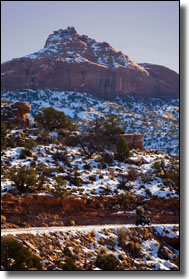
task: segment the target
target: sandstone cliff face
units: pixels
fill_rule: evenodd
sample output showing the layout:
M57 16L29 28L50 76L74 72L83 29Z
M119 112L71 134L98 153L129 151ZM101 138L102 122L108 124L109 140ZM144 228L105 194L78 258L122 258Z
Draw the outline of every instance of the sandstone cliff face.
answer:
M124 95L130 93L140 96L148 96L174 98L178 97L179 89L179 81L178 74L165 67L156 65L150 65L150 71L147 63L139 65L123 53L114 49L107 42L99 43L85 35L80 36L72 26L64 30L60 29L49 36L43 49L33 54L17 59L12 60L2 64L2 90L17 90L29 88L36 89L46 89L62 91L63 90L71 90L81 92L86 92L101 97L113 97L117 95Z
M25 222L34 226L44 226L48 224L49 226L70 225L70 221L74 220L77 225L101 224L126 223L135 223L136 219L136 214L134 213L126 212L118 213L119 203L118 197L95 197L91 199L89 198L79 198L71 195L66 197L59 197L47 196L32 194L19 197L9 194L1 195L1 214L5 216L8 223L17 224L15 225L23 226ZM146 201L146 203L151 212L147 217L151 218L154 223L177 223L179 218L179 214L172 214L173 210L178 212L179 202L176 198L156 201L152 200ZM143 197L138 197L133 203L129 205L129 210L134 210L138 205L143 203Z

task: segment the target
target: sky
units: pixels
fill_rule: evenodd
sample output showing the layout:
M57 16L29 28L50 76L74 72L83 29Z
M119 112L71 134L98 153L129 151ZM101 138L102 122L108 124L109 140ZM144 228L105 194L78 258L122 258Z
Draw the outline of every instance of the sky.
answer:
M66 28L73 25L80 35L84 34L100 42L108 42L113 48L126 54L132 59L139 63L145 62L155 64L164 65L179 73L179 1L1 1L1 61L4 62L13 58L21 57L36 52L44 47L46 39L53 31Z

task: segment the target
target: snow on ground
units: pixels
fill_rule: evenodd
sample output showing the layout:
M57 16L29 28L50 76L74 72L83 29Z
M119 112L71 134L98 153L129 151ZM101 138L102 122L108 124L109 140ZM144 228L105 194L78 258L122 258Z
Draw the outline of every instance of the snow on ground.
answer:
M117 229L121 228L125 229L134 228L138 228L137 226L130 224L108 224L106 225L92 225L74 226L54 227L43 227L33 228L35 227L20 229L22 228L16 229L2 229L1 231L1 235L13 234L11 235L21 234L26 233L24 234L30 233L34 234L41 233L55 232L59 232L63 231L64 232L70 232L75 233L78 231L82 231L86 233L92 232L90 231L93 230L96 232L99 231L99 232L105 229ZM179 226L176 224L152 224L150 227L154 228L160 235L164 235L159 232L163 232L166 229L172 232L168 235L166 232L165 235L172 238L173 237L179 237L179 231L174 232L173 228ZM99 237L96 237L99 239L100 235Z
M67 116L76 120L83 125L84 123L103 115L111 113L115 114L120 117L124 124L124 128L127 133L133 133L135 132L144 134L144 147L148 149L152 148L154 150L161 150L168 153L178 154L179 148L179 99L167 101L159 99L152 98L148 100L148 102L142 99L127 98L126 100L117 97L112 100L107 100L95 98L88 94L69 91L60 92L47 90L32 90L27 89L20 92L2 92L2 98L13 101L23 101L31 103L31 112L33 116L39 112L42 107L53 107L58 110L63 111Z
M54 171L48 179L48 184L51 190L54 186L55 180L52 178L57 175L63 175L65 178L70 171L73 177L76 168L83 182L79 187L66 180L66 188L69 193L73 193L80 197L84 194L91 196L98 196L103 193L107 196L112 196L116 190L118 194L125 193L124 189L119 188L121 175L127 175L131 170L135 170L136 176L133 181L128 181L127 184L130 188L130 193L144 196L148 199L146 195L147 191L153 196L168 198L169 197L178 197L174 190L164 185L163 178L157 177L152 165L160 159L163 159L166 165L169 161L166 154L154 154L150 152L138 151L131 151L131 155L130 159L134 163L121 163L115 160L114 159L111 167L107 167L104 169L99 169L99 163L95 156L90 159L87 159L82 155L80 147L64 147L71 165L71 168L66 165L61 161L53 159L53 155L57 152L60 152L59 147L54 144L49 144L49 146L39 145L32 150L32 157L28 157L25 159L20 159L21 147L7 149L2 156L2 160L6 162L8 161L11 167L31 166L33 161L38 164L43 163L45 168L54 169L52 168L57 168L57 165L65 167L65 172ZM2 182L3 184L2 193L6 193L10 189L10 185L14 185L12 181L2 176ZM141 166L136 166L134 162L142 158L145 160ZM48 134L56 138L58 132L52 132ZM83 167L86 164L90 165L91 169L87 170ZM143 180L149 176L149 179L144 184Z
M102 248L105 253L112 254L119 260L121 259L122 266L126 266L126 271L130 265L136 270L140 269L142 266L148 270L176 270L177 266L174 260L179 254L179 252L169 245L169 248L164 241L163 247L161 241L158 237L159 232L170 231L171 235L167 234L168 237L173 237L178 240L179 228L177 224L152 225L149 227L138 227L128 224L130 225L94 225L82 226L60 227L27 228L23 229L4 229L0 232L2 236L10 235L14 235L19 241L23 241L27 234L27 242L30 248L29 242L31 238L33 248L35 243L43 243L47 250L49 245L45 246L44 240L46 241L48 237L51 241L53 240L52 244L56 242L56 249L50 250L49 253L55 255L56 260L59 253L62 255L62 247L68 246L73 255L79 248L80 260L80 264L82 260L94 261L99 253L102 253ZM39 257L41 252L39 246L35 246L35 250ZM43 258L43 263L47 264L50 262ZM160 245L164 250L164 254L161 254ZM61 244L57 246L57 241ZM123 242L119 242L121 238ZM133 256L132 251L135 251ZM38 242L34 241L38 239Z

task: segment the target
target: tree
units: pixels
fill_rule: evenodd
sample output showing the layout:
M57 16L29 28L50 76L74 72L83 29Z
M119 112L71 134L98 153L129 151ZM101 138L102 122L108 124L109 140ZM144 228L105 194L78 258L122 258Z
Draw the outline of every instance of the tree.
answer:
M93 123L93 128L96 133L102 134L108 136L116 135L124 133L124 129L123 131L121 120L117 115L113 114L108 114L104 116L106 117L96 118Z
M117 143L116 147L116 151L115 156L118 160L122 162L126 159L130 157L130 151L126 142L124 138L122 137L120 137Z
M107 148L111 148L115 141L115 136L119 135L124 132L121 126L122 126L120 118L113 114L109 114L104 117L98 118L97 118L93 121L90 123L90 127L87 127L87 132L83 133L79 140L79 143L84 152L87 157L87 158L91 158L92 155L96 152L102 152Z
M120 262L116 258L113 254L98 254L96 260L96 266L102 269L103 270L107 270L105 271L112 270L122 270Z
M6 136L7 134L7 127L5 123L1 120L1 151L5 149L7 144Z
M24 247L22 244L12 237L6 237L2 239L1 244L1 264L5 269L6 270L18 270L16 271L23 270L42 270L42 265L38 256L34 255L30 252L28 248Z
M40 113L37 116L36 114L35 121L40 125L46 129L52 131L55 129L63 129L72 130L76 130L77 128L76 126L72 124L71 120L68 119L64 113L65 112L58 111L51 107L47 108L42 108Z
M35 192L37 183L38 183L38 179L36 170L34 168L22 166L23 167L17 168L11 168L8 172L9 177L14 183L20 194L25 193L30 193Z

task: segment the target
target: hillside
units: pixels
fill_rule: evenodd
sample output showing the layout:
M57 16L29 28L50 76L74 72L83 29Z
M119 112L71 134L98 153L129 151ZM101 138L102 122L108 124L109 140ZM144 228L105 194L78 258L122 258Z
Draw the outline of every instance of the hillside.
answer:
M156 225L149 227L136 228L130 225L114 226L90 226L76 227L52 228L48 228L41 230L37 228L33 228L33 230L26 230L7 232L2 231L2 241L11 238L18 240L34 254L40 257L43 270L144 270L179 270L179 234L178 225L166 225Z
M125 98L110 98L108 99L96 98L86 93L81 93L69 91L61 92L46 90L30 90L32 89L15 92L10 91L2 93L2 99L6 99L12 102L19 101L31 103L31 115L34 116L44 107L52 107L63 112L78 125L79 129L83 130L84 128L90 126L90 122L95 119L110 114L114 114L120 117L123 124L123 128L126 133L138 133L144 135L144 148L163 151L164 153L178 154L179 150L179 100L164 100L156 98L149 98L151 99L129 97Z

